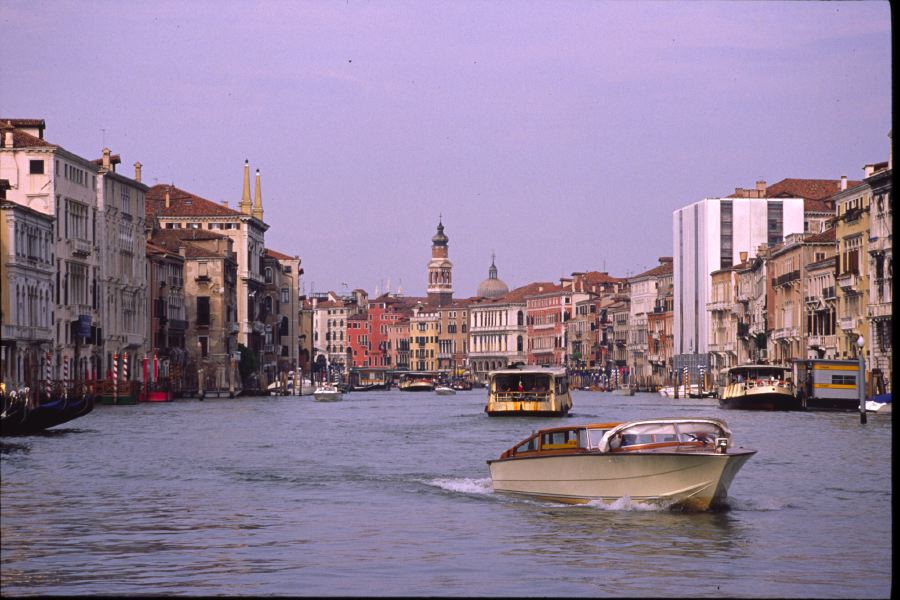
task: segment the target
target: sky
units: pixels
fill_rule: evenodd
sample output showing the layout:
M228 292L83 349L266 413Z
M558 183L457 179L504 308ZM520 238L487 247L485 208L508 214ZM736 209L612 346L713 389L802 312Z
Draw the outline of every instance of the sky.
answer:
M577 1L573 0L413 1L193 1L1 0L0 11L0 118L44 118L46 139L88 159L99 158L105 145L123 159L118 172L133 177L133 163L141 161L144 184L168 183L205 198L237 207L242 191L244 159L260 171L267 247L302 259L304 293L354 290L425 295L432 236L440 219L446 228L456 298L474 296L495 255L500 278L511 288L593 270L624 278L655 267L660 256L672 256L672 211L697 201L788 178L861 179L864 164L888 160L891 119L891 5L882 1Z

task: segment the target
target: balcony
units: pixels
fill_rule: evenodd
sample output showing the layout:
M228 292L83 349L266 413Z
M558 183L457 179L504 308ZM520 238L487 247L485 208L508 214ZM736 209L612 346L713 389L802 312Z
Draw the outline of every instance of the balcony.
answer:
M845 332L855 331L857 327L857 323L858 319L855 317L841 317L838 322L839 328Z
M733 305L733 302L719 301L711 302L706 305L708 311L730 311Z
M774 278L773 277L772 283L774 287L788 285L795 281L799 281L800 277L800 270L795 270Z
M799 337L799 327L788 327L774 330L772 336L772 340L786 340L795 339Z
M273 344L264 344L262 348L263 353L268 354L274 353L275 351L275 345Z
M72 256L85 257L89 256L91 254L93 247L91 243L85 240L77 239L69 239L67 242L68 249Z
M807 344L809 348L816 349L825 349L836 348L836 336L832 335L819 335L815 336L809 336L807 339Z
M851 271L837 275L836 279L836 283L843 291L855 291L859 284L859 274Z
M868 309L868 318L872 319L883 318L892 316L892 303L877 303L869 304Z

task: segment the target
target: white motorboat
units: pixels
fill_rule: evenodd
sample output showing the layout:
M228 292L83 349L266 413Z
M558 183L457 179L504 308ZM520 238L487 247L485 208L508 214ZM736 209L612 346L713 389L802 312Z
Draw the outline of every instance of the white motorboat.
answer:
M547 500L575 504L598 501L609 504L625 497L637 502L696 510L707 510L721 504L735 475L756 450L731 447L731 432L722 420L711 418L671 418L615 423L576 425L543 429L534 433L503 453L499 459L488 461L494 491L509 493Z
M452 387L446 386L440 385L442 386L436 386L434 390L437 395L455 395L456 391Z
M342 393L335 384L327 382L316 388L313 394L316 401L338 401L342 399Z
M572 407L573 403L568 384L566 369L527 365L518 365L508 368L490 372L488 386L488 401L484 410L490 416L519 416L523 415L544 416L564 416Z
M865 403L865 408L867 412L879 413L883 414L888 413L892 413L892 393L888 393L886 394L878 395L868 399Z

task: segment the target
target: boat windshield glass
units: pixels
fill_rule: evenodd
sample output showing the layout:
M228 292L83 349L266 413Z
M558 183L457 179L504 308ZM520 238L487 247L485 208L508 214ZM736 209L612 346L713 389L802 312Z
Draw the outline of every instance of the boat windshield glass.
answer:
M545 392L550 391L551 380L551 376L547 374L535 373L499 373L494 378L494 391L502 392L513 391L540 392Z
M622 446L641 444L657 443L678 441L677 435L674 424L670 423L652 423L650 424L640 424L625 429L620 432Z
M726 437L724 431L718 426L713 423L703 422L691 422L687 423L678 423L677 426L679 433L679 440L684 442L699 441L714 443L716 437Z

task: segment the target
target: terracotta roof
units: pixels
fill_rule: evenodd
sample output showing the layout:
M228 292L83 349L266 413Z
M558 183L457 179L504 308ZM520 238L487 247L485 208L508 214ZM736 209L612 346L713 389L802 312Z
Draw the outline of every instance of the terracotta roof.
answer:
M808 235L805 239L806 242L815 243L825 243L834 242L836 239L835 228L831 228L819 233Z
M59 146L48 142L38 137L32 135L14 127L10 126L8 122L0 122L0 131L5 132L11 129L13 132L13 148L25 148L38 147L59 148ZM5 135L0 138L0 143L5 144Z
M146 195L146 212L148 217L212 217L216 216L237 217L245 216L241 212L228 208L220 203L214 202L168 184L157 184L150 188ZM167 209L165 204L166 192L169 193L170 205Z
M626 282L627 278L620 278L611 276L606 272L590 271L582 274L582 278L586 284L620 283Z
M164 244L168 243L184 241L204 241L218 239L230 239L228 236L208 230L187 228L185 229L162 229L155 231L151 239L155 242Z
M808 200L823 200L835 195L841 191L841 181L828 179L803 179L787 178L766 188L766 194L767 198L788 197L796 197ZM862 183L861 181L851 181L847 180L847 188L853 187Z
M10 124L12 127L19 128L29 127L45 129L45 121L42 119L22 119L4 118L0 118L0 124Z
M653 276L655 277L672 274L673 272L673 266L672 262L666 262L637 275L633 276L631 279L642 277L649 277Z
M273 250L269 248L265 248L266 256L279 260L292 260L296 257L289 256L280 252Z

